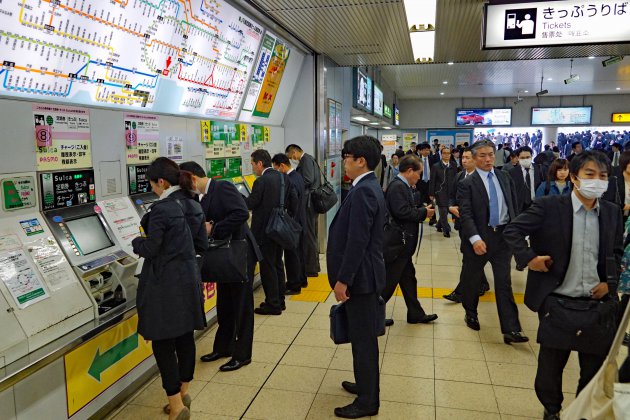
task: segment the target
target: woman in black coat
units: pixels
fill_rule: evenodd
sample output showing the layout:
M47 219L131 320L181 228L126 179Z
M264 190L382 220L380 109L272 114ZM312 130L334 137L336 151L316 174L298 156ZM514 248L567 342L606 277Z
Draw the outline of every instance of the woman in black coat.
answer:
M190 418L190 398L187 392L189 383L193 378L196 357L195 352L194 330L201 330L206 326L200 282L200 275L196 260L195 242L201 246L203 238L207 238L204 228L203 212L198 204L175 193L183 188L189 194L192 189L192 180L190 174L179 170L177 164L166 158L158 158L148 168L147 175L153 190L160 198L140 221L145 235L132 241L134 252L145 259L140 277L137 295L138 332L145 340L151 340L154 354L170 404L165 408L170 420L184 420Z

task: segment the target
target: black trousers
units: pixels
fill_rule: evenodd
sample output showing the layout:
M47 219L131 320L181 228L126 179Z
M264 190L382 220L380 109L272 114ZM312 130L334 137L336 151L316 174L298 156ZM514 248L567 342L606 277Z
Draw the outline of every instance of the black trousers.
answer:
M241 361L251 359L254 325L254 315L253 308L254 304L252 283L217 283L217 316L218 326L213 347L214 352L231 355L235 359Z
M379 374L378 345L376 325L378 310L378 293L352 294L346 305L349 328L349 333L352 350L355 381L357 385L358 395L354 403L367 410L375 409L380 406L379 397Z
M286 288L293 290L300 290L303 284L307 283L307 279L306 272L304 268L304 262L302 248L303 239L302 238L297 249L289 250L284 250L284 263L286 270Z
M263 259L260 263L260 268L261 280L265 296L265 303L274 309L281 310L281 306L284 301L285 283L283 275L280 279L278 273L284 271L282 260L282 248L274 242L268 240L260 247Z
M562 387L563 371L569 358L571 351L546 347L541 344L538 360L538 365L535 383L535 389L538 399L549 413L559 413L562 407L563 397ZM578 353L580 368L580 377L577 388L577 395L586 386L598 371L602 365L606 357L605 355L595 355L582 353Z
M386 285L381 295L386 302L390 300L394 293L397 286L400 285L407 309L407 322L416 322L424 318L426 314L419 301L417 295L417 281L415 273L415 269L412 259L414 249L411 249L411 255L408 251L392 262L386 264Z
M316 274L320 272L319 252L318 233L318 222L319 214L315 212L312 205L307 205L305 222L303 225L302 246L302 250L304 257L305 272L309 274ZM306 198L310 201L310 195Z
M459 281L454 291L455 294L461 296L463 295L463 285L466 280L465 277L468 275L466 267L463 263L462 268L460 275ZM479 290L489 290L490 286L484 271L482 272L481 289Z
M518 317L518 310L513 295L511 281L511 261L512 255L509 247L502 237L503 229L499 228L496 232L490 231L486 239L487 253L480 256L475 254L473 248L468 239L462 240L463 268L466 273L462 289L462 303L467 315L477 317L477 310L479 299L479 291L482 285L483 274L486 263L490 262L493 271L497 308L502 332L505 333L522 331Z
M436 225L436 227L440 228L445 232L450 232L451 228L449 223L448 220L448 206L441 206L441 204L438 208L439 219Z
M191 382L194 374L196 355L196 350L194 336L194 332L192 331L179 337L169 339L152 341L152 345L153 351L162 380L162 385L168 396L173 396L179 393L182 382Z

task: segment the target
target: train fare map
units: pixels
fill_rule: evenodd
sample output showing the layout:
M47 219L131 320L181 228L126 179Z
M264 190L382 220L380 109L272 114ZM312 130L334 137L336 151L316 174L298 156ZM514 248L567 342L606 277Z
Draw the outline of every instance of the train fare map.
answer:
M0 0L0 94L89 105L143 108L157 112L211 116L226 119L236 119L264 31L262 27L222 0Z

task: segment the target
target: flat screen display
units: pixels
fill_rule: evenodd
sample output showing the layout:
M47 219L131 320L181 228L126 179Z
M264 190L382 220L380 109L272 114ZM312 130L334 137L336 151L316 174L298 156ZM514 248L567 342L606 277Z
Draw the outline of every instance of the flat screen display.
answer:
M400 125L399 110L398 106L394 102L393 106L394 122L395 127Z
M363 73L359 69L355 69L355 79L353 84L354 90L354 104L355 108L369 112L373 112L373 88L372 79Z
M48 172L40 173L40 186L42 209L44 211L76 206L96 202L95 193L94 170L83 170L56 172Z
M476 108L474 109L457 109L456 114L456 126L510 126L511 124L512 108Z
M376 85L374 85L374 95L373 99L374 105L374 115L379 116L383 116L383 93L380 88Z
M560 107L532 108L531 125L591 125L592 109L591 105L584 107Z
M132 165L128 167L128 179L129 193L130 195L142 193L146 193L151 191L151 187L150 182L146 175L149 165Z
M114 245L97 215L93 215L85 217L66 221L65 223L82 255L88 255L107 248Z
M245 197L249 197L249 191L245 185L244 183L236 183L235 185L240 194L244 196Z

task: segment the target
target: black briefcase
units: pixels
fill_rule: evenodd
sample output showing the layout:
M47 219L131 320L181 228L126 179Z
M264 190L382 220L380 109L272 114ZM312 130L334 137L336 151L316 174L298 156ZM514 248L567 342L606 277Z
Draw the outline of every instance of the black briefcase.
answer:
M330 337L335 344L345 344L350 342L348 321L345 302L332 306L330 312ZM378 314L377 315L376 325L377 335L381 336L385 334L385 301L379 296Z

